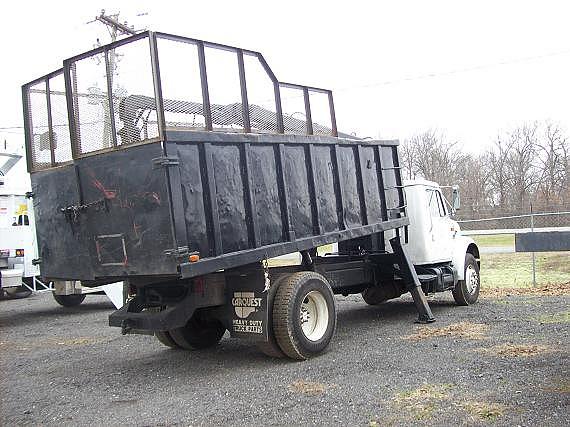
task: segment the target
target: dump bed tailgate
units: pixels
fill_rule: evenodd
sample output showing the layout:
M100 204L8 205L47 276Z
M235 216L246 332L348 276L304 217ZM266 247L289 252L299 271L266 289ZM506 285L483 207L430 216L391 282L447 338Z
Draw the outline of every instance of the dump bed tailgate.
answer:
M163 275L176 274L176 259L168 254L174 247L171 213L165 168L155 168L153 160L161 158L162 150L160 144L147 144L125 150L118 150L78 159L74 164L31 175L37 221L37 230L42 276L52 278L92 280L97 278L139 275Z

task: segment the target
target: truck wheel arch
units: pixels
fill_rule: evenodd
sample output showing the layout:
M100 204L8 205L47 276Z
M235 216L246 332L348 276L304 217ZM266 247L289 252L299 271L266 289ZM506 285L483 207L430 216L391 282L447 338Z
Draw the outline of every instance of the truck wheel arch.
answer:
M479 267L480 267L480 255L479 250L476 244L474 243L470 243L467 248L466 254L467 253L471 253L474 257L476 260Z
M465 257L467 253L472 254L476 260L479 267L480 267L480 252L478 247L474 241L470 238L462 236L462 238L456 241L453 249L452 260L453 265L457 271L458 276L458 280L463 280L465 272Z

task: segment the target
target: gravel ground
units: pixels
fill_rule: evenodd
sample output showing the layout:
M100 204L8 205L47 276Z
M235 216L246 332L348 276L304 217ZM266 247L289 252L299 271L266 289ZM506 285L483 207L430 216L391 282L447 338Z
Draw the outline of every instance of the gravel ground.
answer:
M251 425L332 424L355 425L570 425L569 390L569 356L570 330L568 316L570 296L500 296L469 307L455 307L449 294L430 300L437 322L427 327L414 325L415 312L407 296L372 308L364 304L359 296L338 299L338 329L329 350L318 358L303 362L270 359L245 342L225 337L217 348L199 352L169 350L151 336L121 336L119 329L107 327L107 317L113 308L104 296L89 296L80 307L68 310L58 306L47 293L22 300L0 301L0 355L3 363L0 378L0 425L200 425L207 424Z

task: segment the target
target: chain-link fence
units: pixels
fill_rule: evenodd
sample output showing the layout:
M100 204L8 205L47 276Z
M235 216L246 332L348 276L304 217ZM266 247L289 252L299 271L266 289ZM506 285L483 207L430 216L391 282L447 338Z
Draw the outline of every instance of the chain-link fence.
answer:
M472 234L479 232L484 232L484 234L497 234L513 232L523 230L530 230L534 228L570 228L570 211L552 212L530 213L515 215L487 218L463 220L457 220L463 230Z
M557 212L543 212L464 220L458 221L463 233L473 237L479 246L481 254L481 278L485 287L512 287L546 285L565 283L570 282L570 251L517 252L515 243L517 234L523 233L552 232L548 237L552 245L549 250L553 247L563 248L567 247L562 241L567 238L565 233L559 233L570 231L570 211L561 211Z

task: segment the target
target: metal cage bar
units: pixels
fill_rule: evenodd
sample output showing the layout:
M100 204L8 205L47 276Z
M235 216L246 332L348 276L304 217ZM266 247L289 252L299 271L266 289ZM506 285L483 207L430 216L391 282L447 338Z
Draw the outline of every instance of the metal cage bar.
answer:
M255 51L207 41L160 32L145 31L71 57L64 60L62 69L49 73L22 86L23 107L25 120L26 148L28 152L28 170L34 170L33 159L33 150L32 107L30 103L30 90L33 84L44 83L49 87L49 78L63 74L65 85L66 104L72 155L73 160L83 156L80 122L80 98L87 95L78 93L77 70L77 62L100 54L104 55L106 75L106 86L108 103L105 107L108 113L112 137L111 141L113 148L119 145L117 130L118 123L116 107L113 96L114 90L114 68L111 61L110 52L119 47L148 38L150 59L153 80L154 106L145 105L141 108L156 109L158 133L161 140L165 141L167 137L165 111L158 51L158 38L191 44L197 47L201 92L202 90L202 111L204 118L206 131L213 131L212 108L205 55L205 47L231 52L237 55L242 112L243 129L245 133L250 133L252 119L249 104L248 84L244 62L244 55L256 57L273 85L275 112L270 108L266 113L274 116L275 124L271 131L278 134L284 134L286 130L282 99L282 88L290 88L303 91L305 135L312 135L316 132L322 135L328 131L323 132L322 125L313 123L310 94L314 92L328 95L328 112L330 116L330 135L334 137L338 136L338 132L332 91L318 87L302 85L279 81L261 53ZM48 121L51 155L51 166L56 166L51 106L48 106ZM302 133L303 125L302 121L296 119L298 123L293 128L292 133ZM51 103L49 90L46 91L47 102Z
M248 99L246 78L244 62L244 53L241 49L237 49L237 55L240 85L242 106L243 126L245 133L251 133L251 125L249 109L249 103Z
M158 52L157 39L156 33L152 32L149 32L149 40L151 59L152 74L153 78L155 100L158 125L158 132L162 141L166 141L165 123L164 108L164 104L161 81L160 74L160 69Z
M55 166L55 149L53 127L53 121L51 105L51 99L50 90L49 79L45 79L46 101L47 110L48 132L48 139L49 143L50 153L51 167Z
M34 83L30 83L30 84L22 86L22 101L24 120L25 150L26 148L26 159L27 169L28 173L32 172L33 168L32 161L32 133L31 129L32 125L32 121L30 109L29 87Z
M118 146L117 145L117 139L116 126L114 106L113 99L113 87L112 89L113 81L113 71L112 66L109 59L109 49L105 53L105 62L107 78L107 86L109 109L110 121L112 137L112 142L114 147Z
M209 131L213 130L213 126L209 93L207 73L204 44L204 43L200 41L197 43L198 51L198 57L199 63L201 84L203 103L203 111L205 119L205 129Z

